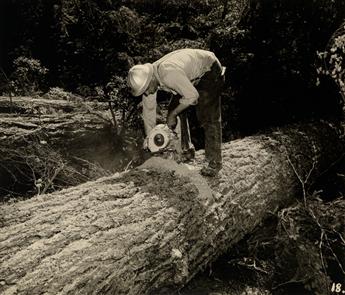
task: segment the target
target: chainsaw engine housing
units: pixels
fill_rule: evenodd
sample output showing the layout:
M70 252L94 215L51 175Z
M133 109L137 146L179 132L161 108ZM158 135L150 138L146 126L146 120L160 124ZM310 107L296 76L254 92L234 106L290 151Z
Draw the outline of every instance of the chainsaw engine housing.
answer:
M146 146L152 154L163 157L164 158L168 158L172 159L179 160L182 154L181 141L179 134L175 130L179 128L177 127L174 131L169 128L166 124L159 124L153 128L150 132L146 138Z

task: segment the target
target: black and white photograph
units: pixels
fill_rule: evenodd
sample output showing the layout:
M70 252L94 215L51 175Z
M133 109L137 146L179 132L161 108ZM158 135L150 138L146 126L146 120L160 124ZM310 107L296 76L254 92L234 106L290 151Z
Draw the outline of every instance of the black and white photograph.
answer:
M345 294L345 0L0 0L0 295L307 295L328 295Z

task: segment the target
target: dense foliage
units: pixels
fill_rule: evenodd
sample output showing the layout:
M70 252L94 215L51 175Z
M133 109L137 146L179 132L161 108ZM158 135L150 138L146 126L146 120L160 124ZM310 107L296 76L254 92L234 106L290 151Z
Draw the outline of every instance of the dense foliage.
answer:
M345 43L345 23L343 23L334 33L327 46L325 51L321 52L317 52L322 62L319 68L317 69L319 73L321 73L332 78L334 82L339 86L340 92L344 101L345 97Z
M319 77L316 69L322 66L317 54L324 51L331 36L343 21L345 14L345 2L340 0L325 1L309 0L305 1L231 0L226 1L206 0L171 1L163 0L147 1L129 0L115 1L57 0L48 2L40 0L28 1L8 0L3 4L5 12L3 21L10 30L4 31L3 68L8 77L12 72L12 79L19 83L17 59L31 59L41 63L42 68L48 69L43 82L38 75L34 87L39 84L42 90L57 86L87 96L97 96L96 87L104 89L109 82L125 78L127 70L135 63L153 61L172 50L183 47L207 48L213 50L227 69L227 86L224 93L223 104L224 135L227 139L254 132L259 129L311 117L340 117L342 100L338 93L338 88L332 79L328 79L323 75ZM117 98L133 100L127 92ZM336 83L342 88L343 76ZM333 55L330 64L338 62ZM340 48L341 38L335 40Z
M210 44L230 69L230 84L234 92L235 105L237 106L239 119L237 123L240 129L247 131L255 131L258 126L270 126L313 117L328 116L339 117L341 99L337 94L337 88L329 81L322 79L322 83L317 85L317 74L315 68L317 64L317 51L325 48L330 37L344 19L345 1L274 1L252 0L246 14L242 16L241 21L238 26L239 30L229 27L217 28Z

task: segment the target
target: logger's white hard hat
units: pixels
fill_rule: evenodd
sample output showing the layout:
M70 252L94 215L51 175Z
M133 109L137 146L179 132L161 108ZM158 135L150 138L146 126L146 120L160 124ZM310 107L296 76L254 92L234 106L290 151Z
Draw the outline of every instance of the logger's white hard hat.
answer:
M128 85L131 89L131 93L135 96L139 96L144 93L147 89L151 81L153 74L153 65L149 63L145 63L147 64L133 66L129 71L128 76Z

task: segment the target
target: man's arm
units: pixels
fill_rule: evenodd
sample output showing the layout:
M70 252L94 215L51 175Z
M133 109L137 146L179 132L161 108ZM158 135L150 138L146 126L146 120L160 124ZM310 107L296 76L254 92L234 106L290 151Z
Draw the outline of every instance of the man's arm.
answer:
M145 133L147 136L151 130L156 126L157 115L156 111L157 103L156 99L157 95L157 91L156 93L149 95L143 95L142 98L143 112L142 114L144 123Z
M167 118L167 124L170 129L174 129L176 127L177 123L177 115L189 107L189 105L183 104L180 103L174 110L170 112Z
M175 128L177 121L176 116L186 109L191 105L196 105L199 95L198 91L196 89L185 74L184 72L177 70L167 68L163 70L167 73L163 77L163 82L166 86L180 94L182 97L179 104L173 111L171 111L167 119L167 125L171 128Z

